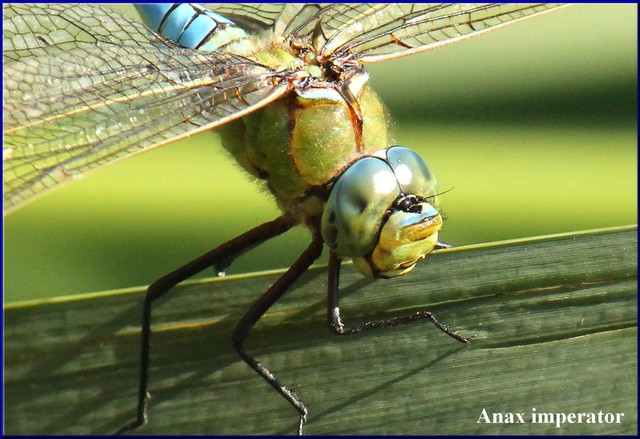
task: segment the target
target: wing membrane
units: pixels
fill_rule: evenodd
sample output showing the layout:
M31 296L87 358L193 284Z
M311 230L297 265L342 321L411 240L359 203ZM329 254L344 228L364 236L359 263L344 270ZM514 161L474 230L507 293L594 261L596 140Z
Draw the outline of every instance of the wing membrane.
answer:
M287 87L274 80L274 73L268 68L234 55L214 52L203 53L179 48L161 41L141 24L113 11L95 6L77 5L15 5L4 6L4 48L5 62L3 76L4 143L3 150L5 206L7 212L39 193L88 170L197 132L213 128L274 100L287 91Z
M311 34L317 21L322 19L325 12L335 6L331 4L279 3L247 4L206 4L207 7L225 16L244 28L255 33L270 28L275 34L287 37L291 35L297 36Z
M409 55L480 34L489 30L563 6L558 4L436 4L424 3L412 4L408 3L392 4L339 4L314 5L315 11L310 7L306 7L307 16L289 22L285 34L300 35L312 35L317 32L318 22L324 42L321 49L322 56L326 59L340 57L349 52L363 63L376 62Z
M385 11L379 11L366 23L374 23L365 33L357 33L353 38L353 32L346 32L342 35L336 35L327 45L325 50L338 52L346 50L358 54L357 58L364 62L375 62L413 54L477 35L498 27L540 14L562 5L546 4L515 4L447 4L443 5L403 4L391 6ZM386 16L388 23L382 22Z
M236 24L244 29L254 33L270 28L272 28L282 13L287 4L280 3L248 4L235 3L231 4L227 3L215 3L211 4L204 4L204 6L230 19Z

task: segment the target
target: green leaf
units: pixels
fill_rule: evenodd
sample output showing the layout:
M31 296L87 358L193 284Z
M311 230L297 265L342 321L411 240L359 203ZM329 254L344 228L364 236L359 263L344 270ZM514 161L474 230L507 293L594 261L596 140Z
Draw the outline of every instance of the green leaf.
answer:
M307 434L637 434L637 230L635 226L466 247L436 252L409 274L392 280L364 280L349 265L342 269L341 311L347 324L408 313L426 307L458 333L475 339L469 347L459 344L426 321L344 337L331 335L326 324L326 267L314 267L259 321L247 342L247 350L278 375L310 407ZM109 434L134 418L138 380L139 325L143 288L5 306L5 434ZM282 273L272 272L185 283L160 300L154 309L151 353L149 423L135 432L143 434L294 434L298 420L295 410L241 361L231 348L230 333L251 302ZM545 413L596 413L596 417L562 423L532 423L531 412ZM489 417L498 412L523 413L524 424L482 422L483 409ZM622 413L621 422L607 422L606 413Z

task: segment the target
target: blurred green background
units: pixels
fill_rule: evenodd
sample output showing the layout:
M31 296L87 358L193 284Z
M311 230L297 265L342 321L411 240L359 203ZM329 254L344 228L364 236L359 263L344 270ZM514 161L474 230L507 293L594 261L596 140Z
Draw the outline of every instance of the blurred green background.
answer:
M613 5L577 5L423 54L369 66L372 83L393 116L397 143L413 148L426 159L446 193L442 198L445 225L440 239L456 245L637 223L637 4ZM180 265L252 227L279 215L268 193L258 187L227 156L214 133L206 133L118 163L61 188L4 218L4 301L8 302L145 285ZM227 272L233 274L289 266L310 240L305 229L298 228L240 258Z

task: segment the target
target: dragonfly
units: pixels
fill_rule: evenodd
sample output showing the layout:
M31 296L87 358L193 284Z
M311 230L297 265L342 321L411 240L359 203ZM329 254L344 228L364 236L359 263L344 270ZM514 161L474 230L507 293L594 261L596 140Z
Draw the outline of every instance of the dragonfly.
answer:
M152 304L177 284L212 266L220 275L238 256L300 224L308 228L312 241L290 268L252 304L232 332L233 346L242 360L271 386L298 412L297 433L302 435L310 410L298 395L244 349L244 343L256 323L321 254L325 245L329 248L327 309L331 331L342 336L426 319L458 342L468 344L471 340L452 331L427 310L354 325L345 325L339 307L339 274L343 260L351 260L358 271L370 278L391 278L408 273L434 249L448 247L437 239L442 225L437 181L424 160L408 148L393 144L388 114L367 80L366 64L408 56L461 40L561 7L556 4L216 4L212 9L196 4L137 4L143 23L102 6L79 4L4 4L3 9L3 152L4 212L9 213L60 185L100 167L203 131L218 130L224 147L243 168L267 187L283 214L227 242L150 284L143 304L139 390L135 420L118 431L127 432L148 422L147 410Z

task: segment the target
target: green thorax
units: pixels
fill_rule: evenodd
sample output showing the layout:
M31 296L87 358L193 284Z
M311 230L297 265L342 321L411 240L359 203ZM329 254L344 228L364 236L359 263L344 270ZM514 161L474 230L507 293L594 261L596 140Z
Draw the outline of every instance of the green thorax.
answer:
M223 145L246 170L254 176L264 180L283 211L307 222L310 216L320 215L329 187L349 165L363 155L368 155L389 145L386 114L382 104L368 85L368 77L366 73L354 70L352 75L341 81L328 82L322 81L313 82L268 106L222 127L220 131Z

